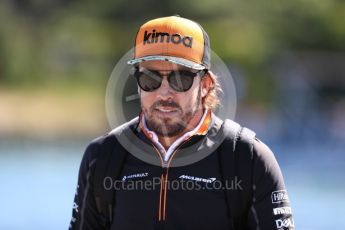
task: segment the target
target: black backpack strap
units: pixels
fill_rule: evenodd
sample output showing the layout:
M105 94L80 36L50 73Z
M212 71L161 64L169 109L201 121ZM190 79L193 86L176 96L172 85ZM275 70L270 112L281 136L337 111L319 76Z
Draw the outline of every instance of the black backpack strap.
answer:
M98 211L100 213L102 225L106 228L108 228L112 222L113 214L113 208L115 204L115 191L114 187L110 188L111 186L107 185L107 183L113 183L119 178L125 159L127 155L127 151L121 145L113 134L108 134L104 141L100 147L99 151L99 155L97 159L94 174L94 182L93 186L95 199Z
M223 182L227 185L228 189L225 190L226 198L229 214L229 221L232 228L239 230L246 229L247 221L247 217L252 201L252 158L252 144L255 139L255 133L249 129L242 127L238 124L230 120L225 120L223 126L226 137L223 143L219 148L220 154L220 164Z

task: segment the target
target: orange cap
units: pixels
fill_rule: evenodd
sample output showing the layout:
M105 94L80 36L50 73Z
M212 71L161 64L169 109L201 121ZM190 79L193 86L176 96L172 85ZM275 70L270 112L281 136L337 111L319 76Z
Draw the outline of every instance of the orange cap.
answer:
M169 16L171 17L166 17L154 19L147 22L140 27L135 40L134 59L128 61L128 64L136 64L143 61L158 60L168 61L185 66L189 68L201 70L210 68L210 42L207 34L201 26L197 23L188 19L177 16Z

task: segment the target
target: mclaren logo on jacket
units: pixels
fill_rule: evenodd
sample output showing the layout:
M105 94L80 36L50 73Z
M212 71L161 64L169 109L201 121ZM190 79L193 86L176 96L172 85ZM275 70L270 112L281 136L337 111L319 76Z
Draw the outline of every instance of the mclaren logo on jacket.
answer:
M217 179L215 178L203 178L197 177L186 175L182 175L178 178L183 179L191 180L195 181L207 183L211 183L215 181Z

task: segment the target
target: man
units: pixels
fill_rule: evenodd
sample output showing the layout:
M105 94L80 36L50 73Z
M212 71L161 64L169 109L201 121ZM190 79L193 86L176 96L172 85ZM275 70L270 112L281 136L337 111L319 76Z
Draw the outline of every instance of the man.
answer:
M222 121L213 112L220 102L218 95L221 89L217 79L210 69L210 46L208 36L199 24L178 16L172 16L152 20L141 26L136 36L134 58L128 62L133 68L133 79L137 80L141 104L141 112L138 117L107 134L93 141L86 150L80 168L78 185L70 229L196 229L215 229L219 230L240 229L294 229L294 224L287 194L278 164L269 148L256 138L253 132L228 119ZM123 137L130 143L126 147ZM146 152L141 155L137 152Z

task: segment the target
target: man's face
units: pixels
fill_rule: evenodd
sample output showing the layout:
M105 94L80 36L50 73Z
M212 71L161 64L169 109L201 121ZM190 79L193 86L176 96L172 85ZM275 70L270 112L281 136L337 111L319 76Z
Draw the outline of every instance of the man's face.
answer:
M196 76L190 89L185 92L178 92L169 86L167 76L171 71L182 70L188 70L188 68L168 62L162 61L149 61L140 63L139 71L146 69L149 70L159 71L163 78L161 85L157 90L151 92L147 92L139 88L141 101L141 108L145 116L147 125L150 130L155 131L158 135L172 137L177 135L187 129L192 129L191 124L198 122L203 112L202 105L202 98L204 93L201 89L201 81L200 76Z

